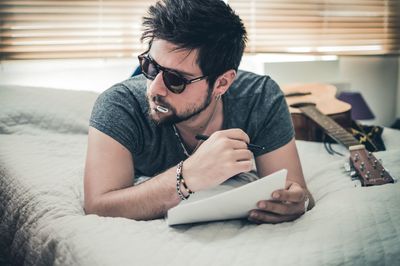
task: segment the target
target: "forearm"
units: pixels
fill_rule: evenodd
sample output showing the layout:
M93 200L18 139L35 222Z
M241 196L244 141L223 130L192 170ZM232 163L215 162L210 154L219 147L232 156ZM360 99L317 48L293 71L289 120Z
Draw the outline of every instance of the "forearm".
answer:
M90 213L95 213L102 216L124 217L139 220L149 220L163 217L169 209L179 204L180 199L176 191L176 167L172 167L172 168L154 177L147 181L136 186L132 186L125 188L108 192L98 196L93 204L91 204Z

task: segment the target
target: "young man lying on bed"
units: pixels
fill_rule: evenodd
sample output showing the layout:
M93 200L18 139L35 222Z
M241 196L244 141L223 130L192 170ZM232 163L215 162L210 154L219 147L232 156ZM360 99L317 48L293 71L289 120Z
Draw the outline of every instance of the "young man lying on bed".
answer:
M288 169L286 188L276 191L271 195L267 195L257 203L257 208L249 213L248 220L258 223L277 223L296 219L315 204L306 186L294 140L294 132L286 103L278 85L268 77L247 72L237 71L245 47L246 31L240 19L224 1L208 0L165 0L150 7L148 16L144 18L142 40L148 40L148 50L138 57L143 74L116 85L100 95L93 109L90 122L88 148L84 182L85 192L85 212L106 216L118 216L141 220L157 219L164 216L168 210L187 198L194 192L211 188L238 174L252 170L254 155L258 175L262 177L283 168ZM133 176L148 176L152 178L143 183L133 186ZM251 142L266 148L250 151L247 144ZM197 140L197 134L209 136L208 140Z

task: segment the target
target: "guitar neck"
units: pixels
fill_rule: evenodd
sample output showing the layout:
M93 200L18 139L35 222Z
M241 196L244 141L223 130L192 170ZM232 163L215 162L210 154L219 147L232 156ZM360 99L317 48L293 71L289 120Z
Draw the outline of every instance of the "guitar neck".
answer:
M341 144L348 148L355 145L357 145L360 143L351 134L344 129L331 118L321 113L315 106L311 105L307 105L299 108L305 115L315 122L322 128L323 128L326 133L336 141Z

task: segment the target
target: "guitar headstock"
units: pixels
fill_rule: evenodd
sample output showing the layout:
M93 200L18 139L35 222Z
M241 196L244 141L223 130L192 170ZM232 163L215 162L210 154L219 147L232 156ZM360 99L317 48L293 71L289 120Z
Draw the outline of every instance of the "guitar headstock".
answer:
M366 150L364 145L357 145L349 147L350 153L350 160L351 164L358 175L363 186L380 185L390 183L394 183L394 180L382 165L380 161L370 152Z

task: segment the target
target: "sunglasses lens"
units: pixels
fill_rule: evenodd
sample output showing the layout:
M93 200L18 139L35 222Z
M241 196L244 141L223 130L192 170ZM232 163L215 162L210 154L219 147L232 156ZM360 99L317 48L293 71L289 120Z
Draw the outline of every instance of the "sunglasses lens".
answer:
M146 57L143 57L140 62L142 70L146 77L150 79L154 79L157 75L159 71L154 63Z
M163 77L165 85L167 86L169 90L170 90L174 93L180 93L184 90L185 86L185 81L179 76L171 72L165 71L163 71Z

